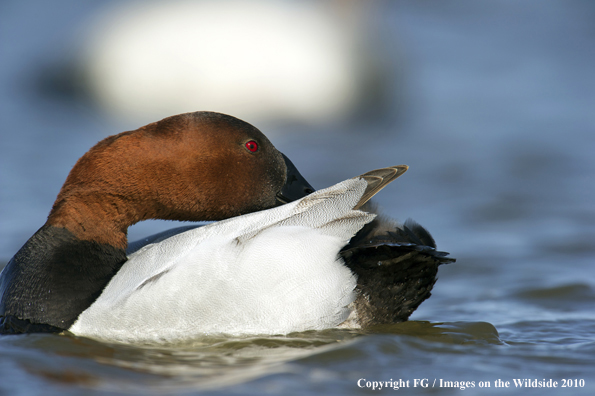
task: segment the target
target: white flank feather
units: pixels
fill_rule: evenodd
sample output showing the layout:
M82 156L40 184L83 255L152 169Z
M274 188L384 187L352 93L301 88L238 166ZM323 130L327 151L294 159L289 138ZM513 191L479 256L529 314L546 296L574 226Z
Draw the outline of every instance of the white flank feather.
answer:
M215 333L238 334L278 334L335 327L347 319L350 313L348 306L355 298L356 279L338 255L339 251L359 229L372 220L375 215L352 209L359 201L367 187L366 181L356 177L280 207L225 220L178 234L160 242L148 245L134 253L110 282L96 302L83 312L69 330L77 335L122 342L168 342L184 340Z

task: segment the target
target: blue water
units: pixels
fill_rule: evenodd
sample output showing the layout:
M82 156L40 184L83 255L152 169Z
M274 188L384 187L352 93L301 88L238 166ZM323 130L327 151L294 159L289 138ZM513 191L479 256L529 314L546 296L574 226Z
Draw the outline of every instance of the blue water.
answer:
M170 347L139 347L108 344L68 336L38 335L0 337L0 394L101 394L105 393L340 394L372 393L366 382L402 380L411 384L398 392L430 392L438 394L531 394L515 386L512 379L557 380L558 388L532 389L535 394L593 394L595 387L595 123L595 3L584 1L370 1L374 46L386 57L390 98L378 115L326 126L274 126L264 132L282 152L289 156L315 188L320 188L381 166L408 164L410 171L376 198L387 214L402 221L411 216L431 231L440 249L451 252L458 262L441 268L433 296L414 313L411 322L361 331L324 331L273 337L209 338ZM138 127L111 118L83 97L76 97L47 86L44 73L78 51L78 40L87 22L111 3L64 1L4 1L0 7L0 263L5 263L42 224L70 168L87 149L107 135ZM132 240L174 224L148 221L129 230ZM438 387L441 381L474 381L474 387ZM498 379L511 382L509 388L494 388ZM564 381L576 379L578 387L562 388ZM416 382L426 377L429 390Z

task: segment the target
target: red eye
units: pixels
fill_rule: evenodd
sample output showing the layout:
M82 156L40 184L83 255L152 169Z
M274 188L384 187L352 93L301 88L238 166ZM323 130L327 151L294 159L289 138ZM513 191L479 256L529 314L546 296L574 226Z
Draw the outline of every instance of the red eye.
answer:
M246 143L245 146L250 152L254 152L258 151L258 145L255 141L251 140Z

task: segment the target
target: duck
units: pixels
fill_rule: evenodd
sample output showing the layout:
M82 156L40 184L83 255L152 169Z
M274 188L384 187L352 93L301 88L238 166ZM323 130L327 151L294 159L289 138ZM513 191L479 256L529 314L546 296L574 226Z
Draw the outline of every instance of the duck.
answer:
M192 112L178 115L103 139L80 158L70 172L44 224L13 257L0 274L0 334L50 332L128 343L183 341L210 334L282 334L331 328L364 328L375 325L405 321L431 293L439 265L455 261L445 252L437 251L433 238L424 228L410 220L401 225L378 214L370 199L409 168L403 164L375 170L316 192L287 157L277 150L259 129L232 116L211 112ZM126 233L129 226L145 219L213 221L207 225L180 227L128 244Z
M181 1L126 3L117 2L105 8L93 22L88 24L81 37L80 51L58 74L68 76L58 80L74 84L75 91L88 97L112 117L125 120L129 123L172 114L180 109L215 108L262 125L293 124L322 126L349 121L355 114L373 111L371 101L378 109L386 107L384 85L377 82L391 79L384 65L387 61L370 45L372 26L367 25L364 10L370 8L356 2L290 2L282 0L258 0L225 2L214 0L198 2Z

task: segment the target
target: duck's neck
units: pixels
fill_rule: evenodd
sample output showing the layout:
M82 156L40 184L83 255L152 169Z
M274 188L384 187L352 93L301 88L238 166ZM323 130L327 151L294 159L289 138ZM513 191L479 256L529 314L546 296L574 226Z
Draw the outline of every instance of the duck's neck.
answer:
M48 217L47 224L59 228L63 228L69 231L73 236L82 241L91 241L101 244L109 245L116 248L125 250L127 246L127 229L131 225L146 218L137 212L134 206L121 197L104 192L95 194L89 193L81 197L76 196L65 199L58 197Z
M168 208L176 206L163 204L160 200L147 198L133 200L129 197L141 196L140 192L134 193L119 186L106 185L102 188L66 182L63 187L44 226L33 235L7 265L0 275L0 333L12 332L7 323L12 322L28 327L30 323L50 326L49 331L70 328L81 313L93 303L126 260L127 230L130 225L149 218L193 220L186 212L174 213Z
M80 313L90 306L98 297L104 288L126 260L125 248L94 241L80 239L72 232L65 228L47 224L34 234L11 260L0 275L0 316L7 318L15 317L32 323L52 326L61 329L68 329L76 320Z

